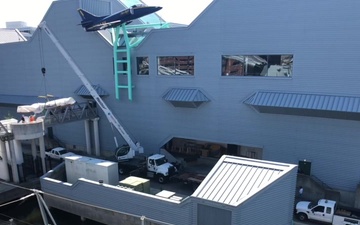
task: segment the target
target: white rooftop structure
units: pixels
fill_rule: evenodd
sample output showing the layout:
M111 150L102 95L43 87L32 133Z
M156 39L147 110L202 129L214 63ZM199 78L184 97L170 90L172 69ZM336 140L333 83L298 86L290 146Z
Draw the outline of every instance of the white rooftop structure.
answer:
M16 42L20 42L27 41L27 40L21 32L17 29L12 29L0 28L0 44L7 43Z
M294 169L296 165L259 160L254 159L237 157L226 155L224 155L217 163L205 179L197 189L192 196L193 197L199 198L207 200L232 206L237 206L273 183L280 178L284 176Z

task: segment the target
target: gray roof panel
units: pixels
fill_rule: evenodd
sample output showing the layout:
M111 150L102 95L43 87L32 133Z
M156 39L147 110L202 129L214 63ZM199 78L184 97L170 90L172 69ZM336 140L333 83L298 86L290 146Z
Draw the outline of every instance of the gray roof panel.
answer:
M319 110L336 111L347 112L353 112L360 113L360 97L352 96L327 95L321 94L294 93L279 92L263 91L259 91L254 94L244 101L244 103L254 106L267 106L271 107L294 108L304 109Z
M261 113L267 113L280 114L304 116L318 117L349 120L360 120L360 97L354 96L348 96L332 95L320 94L298 93L293 93L270 91L258 91L243 101L243 103L248 104Z
M210 101L203 93L202 91L196 88L172 88L165 94L163 98L167 101L172 101L191 102L206 102Z
M82 84L79 88L74 91L74 93L80 96L91 96L91 95L87 88L83 85ZM109 95L107 91L106 92L103 88L102 89L100 85L92 85L94 89L95 89L99 96L107 96Z
M194 193L192 196L194 197L229 205L236 206L240 204L252 196L280 178L296 167L296 165L288 164L244 158L224 155L218 162L209 174Z
M169 102L175 107L198 108L203 102L207 102L210 101L202 91L196 88L173 88L166 92L166 93L163 97L163 99Z

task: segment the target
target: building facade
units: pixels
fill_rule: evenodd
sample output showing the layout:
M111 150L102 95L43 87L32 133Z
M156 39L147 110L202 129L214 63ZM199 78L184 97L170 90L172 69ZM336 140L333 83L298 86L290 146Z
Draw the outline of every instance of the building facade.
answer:
M356 135L360 128L359 117L360 107L359 80L356 55L360 50L360 16L356 10L360 3L354 0L342 5L335 0L325 1L246 1L214 0L189 26L173 28L152 30L140 44L131 50L132 72L132 101L126 89L117 89L117 85L127 82L125 76L114 76L113 46L98 32L86 32L78 25L80 18L76 10L80 6L98 13L123 9L123 5L115 1L96 4L92 1L55 1L49 9L44 19L51 30L82 71L94 85L99 85L110 94L103 99L135 141L139 141L148 153L158 152L159 148L180 149L184 146L176 145L179 139L198 143L201 149L207 145L218 144L217 152L212 155L217 158L223 153L295 164L305 160L311 163L311 173L332 188L348 192L354 192L360 179L360 172L357 168L360 142ZM8 115L16 115L16 104L30 104L19 100L31 96L51 94L57 97L74 97L78 102L87 100L74 92L83 84L47 36L37 29L29 42L0 45L0 75L3 83L0 94L7 97L2 102L0 110L2 118ZM81 121L52 127L55 136L73 146L85 146L84 126ZM100 137L102 150L112 151L115 147L114 134L122 142L121 136L114 133L104 114L100 112ZM41 67L46 67L46 75L41 74Z

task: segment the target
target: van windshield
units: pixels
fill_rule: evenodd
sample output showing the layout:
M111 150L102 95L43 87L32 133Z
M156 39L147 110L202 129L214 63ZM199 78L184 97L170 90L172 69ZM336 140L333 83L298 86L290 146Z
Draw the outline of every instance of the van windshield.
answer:
M311 209L317 205L317 204L312 203L314 202L310 202L308 206L308 209Z
M164 156L163 158L156 159L155 162L157 166L161 165L167 162L167 160Z
M67 150L65 149L61 149L63 150L59 150L58 152L61 156L62 155L67 153Z

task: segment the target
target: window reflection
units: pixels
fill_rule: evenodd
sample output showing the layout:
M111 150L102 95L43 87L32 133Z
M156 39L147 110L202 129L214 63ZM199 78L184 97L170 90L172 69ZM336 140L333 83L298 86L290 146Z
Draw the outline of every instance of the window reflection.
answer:
M137 57L137 74L140 75L149 75L149 58L147 57Z
M165 57L158 57L158 75L194 75L194 56L167 56Z
M222 76L269 76L292 77L293 55L222 55Z

